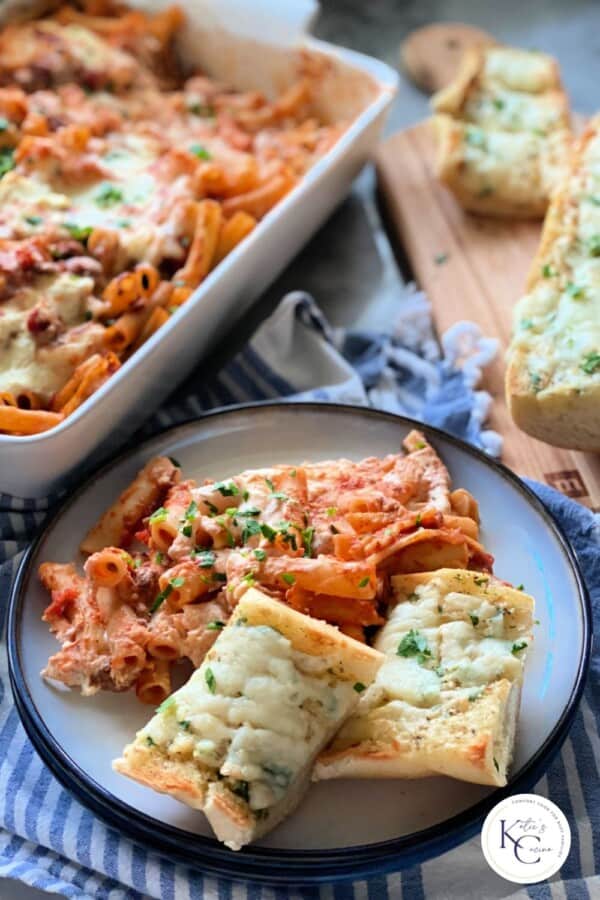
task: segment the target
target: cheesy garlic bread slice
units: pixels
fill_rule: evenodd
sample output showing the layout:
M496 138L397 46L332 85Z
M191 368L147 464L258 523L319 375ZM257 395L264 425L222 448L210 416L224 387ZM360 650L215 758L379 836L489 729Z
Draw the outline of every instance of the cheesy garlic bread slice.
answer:
M521 218L542 217L547 207L550 195L562 175L568 158L571 138L568 100L562 88L557 63L548 55L503 47L471 48L465 55L456 80L432 98L433 123L437 146L436 175L454 194L465 209L494 216Z
M507 401L515 423L531 435L550 444L579 450L600 451L600 116L596 116L576 144L568 174L554 196L544 224L541 243L529 275L526 294L515 306L513 338L509 349L506 382Z
M166 700L113 765L115 770L149 787L172 796L205 813L218 839L235 851L269 831L296 807L307 787L315 758L358 703L360 693L372 682L384 658L381 653L340 633L335 627L308 617L252 588L241 599L231 619L188 682Z
M342 777L409 778L443 775L480 784L505 785L512 757L525 658L532 636L533 598L486 575L466 570L442 569L437 572L397 576L392 579L397 602L374 645L387 656L372 686L362 695L356 712L343 726L317 761L313 777L317 780Z

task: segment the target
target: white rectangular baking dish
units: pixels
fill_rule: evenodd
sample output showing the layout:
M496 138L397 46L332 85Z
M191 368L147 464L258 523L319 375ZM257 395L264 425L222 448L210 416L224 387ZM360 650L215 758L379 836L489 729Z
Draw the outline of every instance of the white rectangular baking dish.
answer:
M269 0L251 4L241 0L217 3L196 2L184 5L188 20L180 43L184 60L198 64L209 74L238 88L262 90L271 95L292 82L300 58L314 54L328 61L320 86L317 111L325 121L353 120L341 139L309 172L302 182L264 218L255 231L206 278L190 299L110 380L57 428L31 437L0 436L0 491L22 497L41 497L64 485L74 476L124 441L195 366L286 265L341 200L375 146L397 88L397 73L385 64L361 54L293 33L294 15L301 18L315 9L313 3L294 3L284 18L271 18ZM130 4L155 10L167 5L163 0L150 0ZM253 28L263 32L261 42L250 36Z

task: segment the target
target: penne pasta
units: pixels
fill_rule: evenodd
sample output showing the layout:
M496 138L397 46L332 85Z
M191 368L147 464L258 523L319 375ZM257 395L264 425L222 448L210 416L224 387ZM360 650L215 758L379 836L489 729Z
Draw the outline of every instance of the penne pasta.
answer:
M91 581L100 586L115 587L127 577L129 569L126 552L116 547L107 547L89 556L85 564L85 571Z
M230 219L226 220L222 225L220 230L212 264L213 267L223 260L256 226L256 219L247 212L240 210L232 215Z
M65 416L61 413L38 410L25 410L14 406L0 405L0 430L8 434L31 435L45 431L58 425Z
M136 682L135 688L138 699L144 704L156 706L163 702L169 695L171 691L170 663L164 660L154 659L147 667L143 669Z

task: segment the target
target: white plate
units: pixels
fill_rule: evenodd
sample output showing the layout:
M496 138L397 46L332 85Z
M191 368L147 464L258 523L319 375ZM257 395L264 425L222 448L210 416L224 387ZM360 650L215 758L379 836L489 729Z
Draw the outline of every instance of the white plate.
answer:
M403 436L418 423L372 410L324 404L271 404L227 410L165 432L107 466L74 496L45 531L22 565L12 598L9 625L9 647L13 688L24 723L42 756L62 781L98 812L131 835L208 870L269 880L304 881L341 877L400 866L442 851L471 835L487 808L506 792L440 778L411 781L334 781L315 784L297 812L256 846L236 855L214 842L203 815L113 773L110 764L149 715L132 694L104 694L87 699L74 692L57 690L40 680L39 671L58 646L40 617L48 599L36 577L37 566L44 560L66 562L78 558L78 542L109 502L126 486L149 457L161 453L177 457L187 477L222 478L249 467L346 457L356 459L398 451ZM451 472L454 485L469 489L480 502L484 545L495 557L495 573L516 584L522 583L537 599L535 641L528 658L511 788L520 790L539 776L566 734L578 700L589 655L590 625L588 602L573 555L544 507L511 473L472 448L436 430L424 428Z

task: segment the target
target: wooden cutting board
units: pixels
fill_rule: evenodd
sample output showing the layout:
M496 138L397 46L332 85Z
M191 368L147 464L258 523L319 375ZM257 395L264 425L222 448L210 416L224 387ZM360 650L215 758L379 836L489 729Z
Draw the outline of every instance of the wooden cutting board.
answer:
M424 123L393 136L380 146L376 160L378 182L386 220L402 259L406 261L416 282L426 293L432 304L434 321L440 334L459 320L475 321L486 336L499 338L501 345L500 354L486 372L482 385L494 398L489 424L504 438L503 461L518 474L545 482L592 509L600 510L600 455L562 450L533 439L514 425L504 399L504 354L510 337L513 305L522 293L526 275L540 237L541 223L493 220L464 213L450 193L437 182L433 173L434 145L428 124Z

